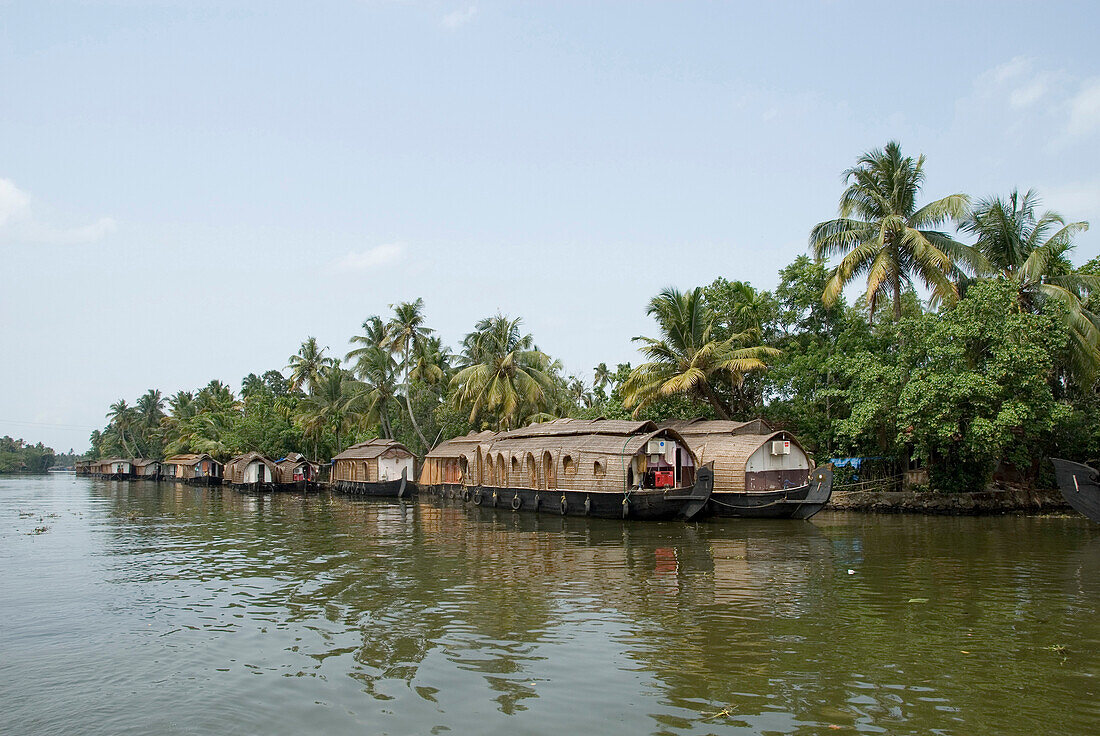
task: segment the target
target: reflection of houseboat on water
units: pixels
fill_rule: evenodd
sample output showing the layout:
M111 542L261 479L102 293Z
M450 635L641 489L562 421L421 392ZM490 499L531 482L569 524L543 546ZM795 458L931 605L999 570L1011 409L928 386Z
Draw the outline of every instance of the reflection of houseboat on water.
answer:
M654 519L694 518L704 507L711 491L711 472L697 466L694 454L676 430L658 428L653 422L561 419L501 433L484 432L446 441L429 452L420 476L420 487L434 493L460 497L471 504L559 514L619 518Z
M417 490L413 481L415 457L405 446L393 440L373 439L352 446L334 457L332 463L331 485L336 490L347 493L375 496L405 497Z
M711 420L693 420L667 423L689 442L702 464L713 464L714 490L706 510L709 515L725 517L758 517L808 519L821 510L830 499L832 487L832 468L813 468L809 456L793 436L786 432L773 430L763 419L746 422Z
M177 455L166 459L162 465L162 477L166 480L200 486L212 486L221 484L223 471L222 464L215 460L208 454L187 454Z

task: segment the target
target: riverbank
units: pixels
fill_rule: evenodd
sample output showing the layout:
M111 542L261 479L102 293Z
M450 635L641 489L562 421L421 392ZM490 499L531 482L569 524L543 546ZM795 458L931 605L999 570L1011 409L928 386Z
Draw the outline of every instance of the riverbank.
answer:
M993 487L982 492L960 493L939 493L927 491L878 492L874 491L834 491L826 510L852 511L856 512L945 515L991 515L1037 513L1058 513L1072 511L1058 489L1039 489L1020 486Z

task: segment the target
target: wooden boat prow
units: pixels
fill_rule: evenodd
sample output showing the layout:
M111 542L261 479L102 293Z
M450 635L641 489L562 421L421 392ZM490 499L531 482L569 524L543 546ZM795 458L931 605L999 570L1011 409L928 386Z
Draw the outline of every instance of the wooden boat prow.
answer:
M1059 488L1066 501L1076 510L1094 522L1100 523L1100 473L1087 465L1057 458L1052 458Z

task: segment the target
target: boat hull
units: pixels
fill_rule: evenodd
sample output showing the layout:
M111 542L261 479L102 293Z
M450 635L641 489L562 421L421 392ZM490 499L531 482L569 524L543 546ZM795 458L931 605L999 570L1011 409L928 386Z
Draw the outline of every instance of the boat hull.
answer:
M632 490L627 494L616 492L599 492L563 489L540 489L446 484L424 487L427 493L445 498L456 499L477 507L565 516L585 516L597 518L647 520L651 521L680 519L689 520L697 516L706 506L713 487L713 476L708 469L700 469L696 484L691 488L672 491L650 490Z
M1052 458L1058 485L1063 496L1070 506L1094 522L1100 523L1100 473L1089 466L1066 460Z
M707 504L706 513L712 517L739 518L772 518L809 519L822 509L828 502L831 496L833 475L831 466L812 470L811 481L807 484L796 488L757 492L714 492Z
M277 483L273 484L273 490L279 492L298 492L302 493L309 492L314 492L319 490L319 484L315 481L300 480L287 483Z
M187 485L202 487L210 487L223 485L221 477L207 476L202 477L186 478L181 480Z
M372 482L344 481L334 481L331 485L333 489L339 492L354 495L376 497L407 498L417 492L417 485L402 478L397 480Z
M276 489L276 484L268 482L258 483L231 483L227 484L233 489L239 492L248 493L269 493Z

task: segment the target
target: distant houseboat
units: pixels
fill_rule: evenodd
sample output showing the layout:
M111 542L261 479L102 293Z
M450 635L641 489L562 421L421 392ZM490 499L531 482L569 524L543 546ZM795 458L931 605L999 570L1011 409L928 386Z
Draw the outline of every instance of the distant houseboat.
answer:
M161 472L161 463L155 460L143 458L136 458L132 461L133 471L132 479L139 480L159 480Z
M582 515L609 518L656 519L693 518L702 511L711 494L712 475L709 469L701 468L686 441L675 430L659 428L654 422L562 419L505 432L472 434L445 442L429 452L419 480L422 490L458 497L474 505L565 515Z
M81 476L89 476L93 475L93 468L96 461L90 460L80 460L75 462L74 467L76 475Z
M99 461L94 467L93 474L101 478L113 480L124 480L132 477L133 469L133 463L128 459L115 457Z
M416 491L414 470L415 456L403 445L393 440L373 439L351 446L333 458L331 482L334 489L342 492L375 496L405 497Z
M222 484L223 465L215 460L208 454L202 454L189 454L177 455L166 459L162 464L163 476L166 480L186 483L191 485L210 486Z
M831 467L813 468L809 456L795 438L787 432L775 430L763 420L744 422L713 420L694 420L666 424L690 442L701 464L712 464L714 472L714 489L706 510L709 515L728 517L755 517L808 519L819 511L830 499L832 487Z
M223 481L239 490L258 491L269 491L273 490L277 481L278 470L276 464L265 456L257 452L251 452L231 458L224 466Z
M276 462L277 471L276 476L276 489L283 490L311 491L317 489L318 465L298 453L290 453L284 458Z

